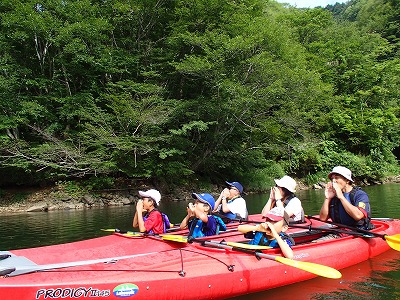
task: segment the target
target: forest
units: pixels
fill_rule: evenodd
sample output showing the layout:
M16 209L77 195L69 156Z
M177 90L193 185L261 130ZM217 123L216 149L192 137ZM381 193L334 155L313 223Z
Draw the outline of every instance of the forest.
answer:
M357 180L366 183L377 182L388 176L400 174L399 160L400 154L400 2L396 0L352 0L345 3L309 9L302 9L268 0L1 0L0 8L0 187L82 182L90 189L114 187L120 179L149 181L154 185L173 186L194 183L204 187L229 180L241 181L247 190L261 191L269 187L273 179L287 174L311 184L320 180L336 165L343 165L351 169Z

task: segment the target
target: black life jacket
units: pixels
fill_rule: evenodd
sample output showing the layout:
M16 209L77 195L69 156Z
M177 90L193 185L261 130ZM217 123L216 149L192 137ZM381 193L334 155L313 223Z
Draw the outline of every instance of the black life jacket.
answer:
M343 224L351 226L354 226L361 229L370 230L376 227L371 223L371 213L370 209L365 211L367 211L367 217L357 221L352 218L345 212L343 213L346 213L348 217L346 219L350 220L350 224L344 220L342 220L339 208L342 206L340 201L336 196L331 200L330 207L330 215L332 219L335 223ZM350 202L354 207L355 205L355 195L357 191L362 190L359 186L354 186L352 190L351 190L349 194Z

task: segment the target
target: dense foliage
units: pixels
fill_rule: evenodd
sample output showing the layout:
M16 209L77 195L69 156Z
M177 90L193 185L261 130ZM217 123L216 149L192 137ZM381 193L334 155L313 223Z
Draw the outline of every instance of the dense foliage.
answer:
M398 173L400 97L399 30L400 3L392 0L354 0L342 5L311 9L299 9L282 5L270 0L196 0L190 1L172 0L45 0L41 1L3 0L0 4L0 150L2 185L47 182L63 179L86 178L96 182L111 183L110 178L150 179L157 183L180 184L199 179L204 182L219 182L236 179L242 181L250 189L261 189L269 185L271 178L285 174L316 181L336 164L347 165L358 178L378 180L386 175Z

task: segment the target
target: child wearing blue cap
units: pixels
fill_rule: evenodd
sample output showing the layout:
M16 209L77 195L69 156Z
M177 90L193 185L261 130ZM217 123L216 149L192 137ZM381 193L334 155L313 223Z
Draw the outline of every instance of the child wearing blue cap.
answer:
M212 210L214 206L215 202L214 198L210 194L204 193L201 194L193 193L192 196L195 200L195 203L189 203L187 210L187 215L182 221L179 228L184 229L189 228L189 232L188 236L194 238L213 235L218 234L219 229L226 230L226 226L225 225L220 218L211 215Z

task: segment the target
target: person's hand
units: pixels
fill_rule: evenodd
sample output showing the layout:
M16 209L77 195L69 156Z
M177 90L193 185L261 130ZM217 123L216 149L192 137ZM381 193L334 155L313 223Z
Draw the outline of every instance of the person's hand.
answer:
M143 200L142 199L138 200L138 201L136 205L136 209L138 213L142 213L143 211Z
M283 196L282 195L281 191L279 187L273 187L275 198L276 199L282 199Z
M274 188L271 188L270 193L270 194L269 198L273 201L275 201L276 200Z
M337 183L335 179L332 182L332 186L336 195L336 197L340 198L343 197L343 193L340 186Z
M188 204L188 209L190 212L194 212L195 208L195 204L191 203Z
M268 232L269 230L268 223L270 222L263 222L265 223L261 223L257 226L257 230L255 231L264 232Z
M268 232L268 228L269 230L273 236L279 235L278 234L273 223L267 222L264 223L266 227L266 232Z
M223 188L225 189L221 192L221 196L226 197L226 198L230 196L230 192L228 188Z
M187 213L189 217L190 215L190 217L194 215L195 205L193 203L189 203L187 207Z
M325 198L328 199L333 199L331 198L335 197L336 193L335 188L334 190L333 184L332 182L328 182L325 188Z
M257 225L256 230L256 231L261 232L265 232L266 230L266 225L265 223L261 223Z

